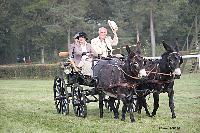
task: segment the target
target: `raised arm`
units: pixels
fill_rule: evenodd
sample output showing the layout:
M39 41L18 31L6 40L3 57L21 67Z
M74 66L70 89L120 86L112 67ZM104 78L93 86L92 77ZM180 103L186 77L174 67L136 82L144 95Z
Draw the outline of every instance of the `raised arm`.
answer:
M111 45L113 46L117 46L118 42L118 37L116 32L112 32L114 33L114 35Z

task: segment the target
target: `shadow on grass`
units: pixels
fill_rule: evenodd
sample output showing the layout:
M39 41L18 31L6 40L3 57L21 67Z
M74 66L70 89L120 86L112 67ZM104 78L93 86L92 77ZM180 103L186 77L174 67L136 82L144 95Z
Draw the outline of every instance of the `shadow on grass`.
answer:
M90 106L90 104L87 104L87 118L91 120L96 120L103 119L107 120L110 119L114 119L114 113L108 109L104 108L104 111L103 118L100 118L99 109L97 104L96 108L95 106ZM145 110L144 112L143 110L141 114L139 114L136 112L133 113L136 120L136 121L141 122L143 118L144 119L155 119L150 117L145 114ZM78 117L76 116L75 116L72 105L70 105L69 114L66 116L73 117ZM48 110L47 112L47 110L44 112L50 113L54 115L54 114L58 114L57 112L56 109L52 109L54 110ZM130 120L130 114L128 113L126 113L126 121L129 122ZM119 108L119 119L117 119L121 121L121 117L122 111L121 113L121 108ZM60 114L58 115L63 115L63 117L66 117L62 114Z

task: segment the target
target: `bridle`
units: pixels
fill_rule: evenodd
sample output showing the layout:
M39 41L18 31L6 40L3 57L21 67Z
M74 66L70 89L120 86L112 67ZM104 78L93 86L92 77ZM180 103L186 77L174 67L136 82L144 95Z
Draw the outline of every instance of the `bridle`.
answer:
M158 72L153 72L153 71L157 66L158 68L158 64L154 66L150 71L145 71L147 72L147 76L149 76L149 74L155 74L169 76L176 76L172 73L168 73L170 74Z
M172 72L174 71L174 67L173 69L170 63L171 62L170 57L173 55L175 55L175 59L177 56L179 59L180 55L178 52L173 52L169 54L167 58L167 65L171 73Z
M137 69L137 67L141 67L139 62L142 60L139 60L140 56L136 54L137 55L135 55L127 60L128 61L128 65L132 73L135 75L139 74L139 69ZM131 76L129 75L129 77L133 77ZM126 75L128 76L127 72ZM132 59L134 59L134 63L133 60ZM139 66L136 66L137 65Z
M151 71L145 71L147 72L147 76L149 76L151 74L155 74L153 79L148 81L149 82L155 83L159 83L163 84L164 83L168 83L172 81L174 79L175 75L173 72L173 68L171 66L169 62L170 62L170 58L172 54L176 54L180 55L179 54L178 52L173 52L168 55L167 56L167 62L166 62L169 69L169 72L171 73L160 72L158 71L160 67L159 68L160 63L157 63L153 66L154 67L149 70ZM171 78L165 81L158 80L157 81L155 76L158 75L167 76L171 77ZM155 70L157 71L154 71Z

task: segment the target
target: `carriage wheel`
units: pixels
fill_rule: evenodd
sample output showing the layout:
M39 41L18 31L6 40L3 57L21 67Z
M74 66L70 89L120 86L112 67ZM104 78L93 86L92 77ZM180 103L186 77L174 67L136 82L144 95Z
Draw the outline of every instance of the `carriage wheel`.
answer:
M77 83L73 85L72 88L72 92L71 90L72 94L72 101L74 112L76 116L85 118L87 115L87 111L86 98L84 93L83 92L83 88Z
M53 88L54 96L55 105L57 112L65 115L69 114L69 96L67 90L65 89L66 87L65 83L63 78L57 77L55 77L54 82Z

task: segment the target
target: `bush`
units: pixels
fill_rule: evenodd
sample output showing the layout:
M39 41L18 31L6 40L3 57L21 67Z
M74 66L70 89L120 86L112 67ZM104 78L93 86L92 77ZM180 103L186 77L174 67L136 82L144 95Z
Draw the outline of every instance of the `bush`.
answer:
M58 74L59 70L59 65L57 64L20 64L18 65L6 65L0 66L0 79L11 79L15 78L20 79L46 79L55 77Z

